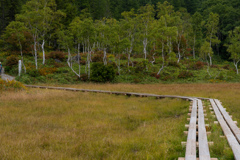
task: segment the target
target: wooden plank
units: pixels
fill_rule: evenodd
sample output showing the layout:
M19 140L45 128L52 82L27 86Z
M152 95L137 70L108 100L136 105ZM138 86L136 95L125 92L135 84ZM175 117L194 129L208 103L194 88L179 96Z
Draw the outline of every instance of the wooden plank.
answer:
M204 115L202 101L200 100L198 100L198 134L199 150L199 159L202 160L210 160L210 155L208 143L206 130L205 126Z
M228 125L227 124L221 113L218 108L213 99L210 99L210 102L214 110L216 116L219 123L220 124L225 136L226 137L229 144L233 152L234 156L236 160L240 160L240 146L235 136L232 132Z
M193 102L192 109L191 117L189 127L187 142L186 149L185 160L196 160L196 127L197 111L197 102L196 98Z
M214 100L217 105L217 106L222 114L223 116L223 117L229 126L235 136L239 143L240 143L240 130L234 121L233 121L231 117L226 111L223 107L220 101L216 99Z

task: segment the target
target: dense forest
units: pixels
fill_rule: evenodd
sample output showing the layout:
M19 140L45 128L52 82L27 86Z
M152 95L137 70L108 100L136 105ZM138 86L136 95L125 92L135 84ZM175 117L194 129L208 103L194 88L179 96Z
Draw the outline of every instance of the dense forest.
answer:
M141 57L148 63L155 64L158 57L159 68L157 75L173 61L180 63L182 59L198 59L212 67L214 58L233 62L237 73L238 73L238 64L240 60L240 23L240 0L234 0L149 0L62 0L3 0L0 2L1 18L0 28L2 51L8 52L19 55L24 59L24 55L33 55L35 63L35 68L38 69L39 54L41 53L42 61L45 65L46 53L55 50L67 52L67 59L68 65L75 74L80 78L80 61L82 57L81 53L86 53L86 62L85 71L89 77L93 54L100 53L102 61L106 66L109 62L108 57L113 57L119 74L121 65L120 60L123 53L127 58L127 65L130 73L130 66L135 67L131 57ZM78 59L79 65L79 72L73 67L72 60L74 57Z

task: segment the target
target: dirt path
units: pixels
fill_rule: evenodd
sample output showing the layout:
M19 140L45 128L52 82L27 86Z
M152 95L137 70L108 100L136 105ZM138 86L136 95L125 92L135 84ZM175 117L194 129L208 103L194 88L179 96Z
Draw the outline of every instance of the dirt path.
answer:
M10 81L15 80L15 77L5 74L1 74L1 79L2 79L6 81Z

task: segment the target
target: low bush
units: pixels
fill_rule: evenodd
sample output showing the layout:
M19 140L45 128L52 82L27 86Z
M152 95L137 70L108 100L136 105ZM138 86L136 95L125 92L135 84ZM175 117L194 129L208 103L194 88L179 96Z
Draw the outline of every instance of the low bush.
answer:
M183 78L181 79L193 77L193 73L192 73L189 71L184 71L180 72L180 74L178 76L178 78Z
M12 55L10 57L9 55L6 59L6 64L5 65L11 68L12 66L17 65L18 65L18 58L16 56Z
M81 75L80 80L85 82L88 81L88 75L84 73L84 74Z
M180 68L180 64L174 61L172 61L167 64L170 66L171 66L175 67Z
M104 55L102 54L97 54L93 56L92 61L93 62L103 62L103 59Z
M81 60L80 63L82 65L86 65L86 61L85 60Z
M48 68L47 67L39 69L39 74L42 76L46 76L46 75L55 73L57 69L55 68Z
M172 76L168 75L166 76L165 76L161 79L164 81L170 81L174 79Z
M54 52L50 52L47 56L47 58L56 59L61 60L59 61L64 61L66 58L67 53L59 51L52 51Z
M111 65L105 65L102 63L94 63L92 66L91 80L97 82L106 82L110 81L109 82L114 80L115 76L115 71L113 66Z
M14 80L10 81L5 81L1 79L0 80L0 90L12 90L10 89L19 90L25 90L26 88L23 84L19 82Z
M161 78L159 77L161 76L156 73L151 73L150 76L155 77L157 79Z
M225 65L221 68L228 70L230 70L230 65L228 64Z
M219 68L219 66L217 65L212 65L209 67L214 68L220 69Z
M204 67L204 63L200 61L197 61L195 64L195 69L199 70L203 68Z
M135 69L135 73L141 73L146 71L146 68L149 62L147 60L143 60L142 62L136 64Z
M127 60L128 58L126 54L121 54L120 57L121 60Z
M29 69L31 70L27 70L27 73L30 74L28 75L32 77L36 77L40 76L39 70L33 69Z

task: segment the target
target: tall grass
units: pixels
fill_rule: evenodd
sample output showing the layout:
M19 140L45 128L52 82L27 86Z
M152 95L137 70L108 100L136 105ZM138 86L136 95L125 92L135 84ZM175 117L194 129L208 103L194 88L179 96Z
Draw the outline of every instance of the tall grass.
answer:
M1 141L0 150L0 155L1 159L67 159L167 159L177 159L177 157L184 156L185 151L181 146L181 142L187 138L183 133L187 115L189 102L181 100L166 99L156 100L152 98L143 98L108 95L100 94L47 90L43 90L31 89L33 90L18 92L4 92L0 97L0 137Z

